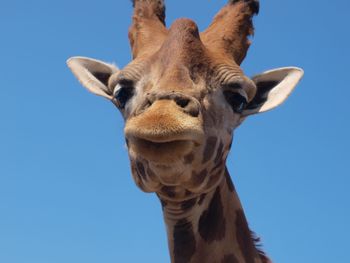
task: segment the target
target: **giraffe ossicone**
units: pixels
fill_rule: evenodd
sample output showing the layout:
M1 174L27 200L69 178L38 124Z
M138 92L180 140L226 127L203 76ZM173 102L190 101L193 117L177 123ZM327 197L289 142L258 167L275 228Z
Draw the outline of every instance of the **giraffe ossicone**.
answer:
M249 35L254 33L252 18L259 11L259 2L255 0L241 0L231 1L221 9L207 30L200 33L194 21L187 19L177 19L169 29L165 25L165 6L162 0L133 0L134 12L132 25L129 31L129 37L132 50L133 60L123 69L101 61L83 57L71 57L67 63L74 74L90 92L108 99L117 106L125 120L125 134L131 166L132 175L136 183L143 191L156 193L161 201L167 231L171 261L175 263L200 262L234 263L238 262L255 263L270 262L266 255L256 248L253 237L250 231L240 202L226 167L226 159L231 147L234 130L250 115L271 110L285 101L303 76L303 70L295 67L288 67L271 70L251 78L245 76L240 66L245 57L250 45Z

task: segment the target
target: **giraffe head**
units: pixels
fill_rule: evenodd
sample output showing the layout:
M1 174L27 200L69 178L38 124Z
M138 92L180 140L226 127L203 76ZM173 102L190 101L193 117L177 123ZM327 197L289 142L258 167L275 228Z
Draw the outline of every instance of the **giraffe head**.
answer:
M188 199L192 196L211 191L218 185L224 175L226 157L231 147L233 132L247 116L270 110L281 104L289 95L302 77L303 70L292 67L271 70L251 78L247 77L240 67L250 45L248 38L253 33L252 16L258 12L259 6L258 1L230 1L217 15L208 29L200 33L195 23L188 19L177 19L168 30L165 26L165 8L162 0L135 0L133 21L129 34L133 57L131 63L121 70L110 64L88 58L74 57L68 60L68 66L87 89L112 101L123 115L125 122L125 135L130 158L133 178L138 186L146 192L155 192L165 199Z

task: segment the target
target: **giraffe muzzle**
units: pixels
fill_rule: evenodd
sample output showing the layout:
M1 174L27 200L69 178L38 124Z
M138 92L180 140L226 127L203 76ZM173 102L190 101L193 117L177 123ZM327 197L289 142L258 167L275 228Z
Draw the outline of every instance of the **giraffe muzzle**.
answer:
M196 118L181 110L183 108L174 100L163 99L154 101L150 107L142 113L128 120L124 129L125 135L128 141L129 149L136 154L150 161L154 161L162 163L178 160L188 153L196 146L202 144L204 137L204 133L201 115L199 113ZM184 101L184 105L190 102Z

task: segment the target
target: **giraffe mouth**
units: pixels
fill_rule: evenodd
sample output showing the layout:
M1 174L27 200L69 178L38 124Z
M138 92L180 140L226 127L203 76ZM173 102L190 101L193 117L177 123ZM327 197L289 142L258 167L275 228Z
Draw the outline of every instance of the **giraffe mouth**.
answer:
M147 160L156 163L169 163L174 162L182 158L187 154L191 152L193 148L199 144L196 140L177 139L173 140L155 139L147 139L136 137L128 137L128 146L130 151L135 154L138 155Z
M204 140L204 132L199 125L183 128L179 124L176 128L170 129L165 129L162 127L150 125L149 127L141 125L138 125L127 123L124 131L128 144L129 152L135 157L139 156L153 163L166 164L177 162L193 151L195 147L201 145Z

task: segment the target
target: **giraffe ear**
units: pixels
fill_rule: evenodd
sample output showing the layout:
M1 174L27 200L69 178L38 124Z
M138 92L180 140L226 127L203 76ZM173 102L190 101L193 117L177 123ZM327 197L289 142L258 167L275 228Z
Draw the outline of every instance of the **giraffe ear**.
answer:
M255 76L252 79L257 87L257 91L255 96L248 104L242 114L243 116L247 116L253 114L264 112L271 110L280 105L286 100L295 88L305 73L302 69L294 67L285 67L271 70Z
M113 95L112 97L113 91L108 88L108 81L111 76L115 73L119 71L117 67L111 64L108 64L101 61L89 58L83 57L73 57L67 60L67 64L73 73L84 87L91 92L95 94L106 98L112 101Z

